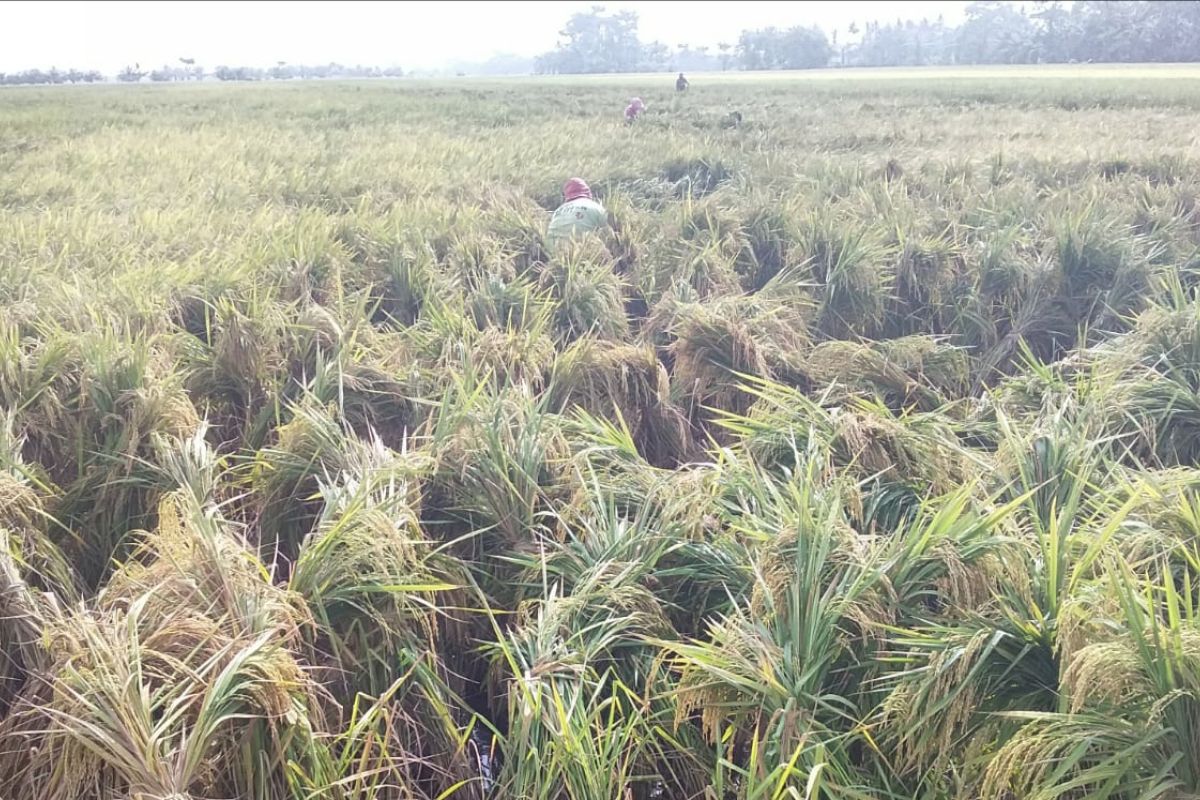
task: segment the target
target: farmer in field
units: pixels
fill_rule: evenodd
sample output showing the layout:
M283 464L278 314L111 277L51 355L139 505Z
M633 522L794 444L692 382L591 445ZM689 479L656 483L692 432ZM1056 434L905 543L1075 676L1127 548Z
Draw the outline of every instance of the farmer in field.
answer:
M625 110L625 118L626 124L632 124L645 109L645 105L639 97L633 97Z
M676 92L683 92L687 90L689 86L689 81L685 78L684 73L680 72L676 82Z
M547 234L547 243L552 251L572 236L613 226L612 216L598 203L592 197L592 192L586 182L579 178L572 178L566 182L563 188L564 203L554 212L549 223Z
M643 101L638 97L633 97L625 109L625 120L627 124L633 123L640 115L644 111L646 107Z

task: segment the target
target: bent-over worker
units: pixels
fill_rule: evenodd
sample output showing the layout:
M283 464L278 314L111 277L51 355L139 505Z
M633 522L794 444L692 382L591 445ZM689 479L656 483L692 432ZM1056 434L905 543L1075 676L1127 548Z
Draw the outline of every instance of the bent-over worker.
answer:
M625 120L627 124L632 124L645 109L645 103L638 97L633 97L624 112L625 116Z
M564 202L553 214L549 223L547 233L547 243L552 250L574 235L601 229L607 226L612 226L612 217L601 205L592 198L592 192L586 182L579 178L570 178L563 187Z

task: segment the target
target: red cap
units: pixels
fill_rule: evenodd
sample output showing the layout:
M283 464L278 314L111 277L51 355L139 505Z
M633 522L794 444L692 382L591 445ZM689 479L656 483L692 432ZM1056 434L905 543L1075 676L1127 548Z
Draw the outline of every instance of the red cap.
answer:
M579 178L572 178L566 182L563 188L564 200L569 201L583 197L591 199L592 195L590 188L585 181Z

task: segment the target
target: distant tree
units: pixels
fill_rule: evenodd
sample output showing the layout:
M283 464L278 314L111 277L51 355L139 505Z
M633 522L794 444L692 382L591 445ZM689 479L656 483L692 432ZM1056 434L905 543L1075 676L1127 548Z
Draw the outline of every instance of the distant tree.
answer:
M720 59L720 64L722 71L728 70L732 62L732 57L730 53L732 46L729 42L720 42L717 46L719 51L721 52Z
M656 41L642 46L638 70L647 72L664 71L670 69L670 54L666 44Z
M847 36L843 38L843 42L838 51L839 62L842 66L846 66L848 62L848 55L855 46L852 40L859 32L859 28L856 22L852 21L847 27Z
M133 66L126 66L117 76L118 80L129 83L138 82L144 77L148 74L140 69L140 63Z
M1200 2L1135 2L1131 0L1112 0L1108 2L1081 0L1064 9L1057 4L1041 4L1033 16L1041 23L1043 56L1052 61L1058 52L1066 52L1070 58L1064 60L1118 62L1148 61L1155 62L1183 61L1194 62L1200 59Z
M238 81L261 80L264 76L263 70L247 67L232 67L221 65L216 67L213 73L218 80L225 81Z
M861 66L915 66L953 63L955 56L955 32L945 26L940 17L935 23L923 18L920 22L908 21L897 24L869 24L861 40L855 47L843 50L842 55L843 63Z
M196 65L194 58L190 58L180 57L178 60L181 66L175 68L173 80L181 80L185 81L194 80L202 80L204 75L204 71L202 66Z
M185 81L202 77L202 69L193 66L175 67L168 65L164 65L160 69L154 70L149 73L150 80L155 82L180 81Z
M1035 10L1031 17L1037 27L1036 39L1037 43L1037 61L1056 63L1066 62L1074 58L1074 51L1078 37L1074 30L1074 21L1070 12L1058 1L1037 0Z
M998 0L971 3L966 10L966 19L958 31L957 58L960 63L990 64L1001 63L1029 63L1037 58L1037 28L1031 19L1009 3Z
M1141 29L1145 35L1145 60L1160 62L1192 62L1200 60L1200 2L1155 2L1142 9Z
M637 70L643 62L645 54L637 34L638 18L634 12L626 11L607 13L603 6L593 6L591 11L573 14L560 34L560 41L555 50L538 58L536 68L539 72L574 73L627 72Z
M828 66L832 55L832 49L826 36L818 28L798 27L782 30L772 27L766 29L743 32L738 45L738 55L743 69L752 70L775 69L804 69Z

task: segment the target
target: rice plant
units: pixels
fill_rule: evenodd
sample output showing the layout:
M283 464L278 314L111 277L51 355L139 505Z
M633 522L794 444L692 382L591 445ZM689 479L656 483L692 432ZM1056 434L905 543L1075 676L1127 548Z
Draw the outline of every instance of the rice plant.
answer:
M570 79L18 88L0 96L0 561L0 794L5 800L296 799L784 800L1095 798L1172 800L1200 794L1200 634L1200 232L1195 91L1173 68L1152 79L1059 66L1019 81L990 75L696 75L685 105L644 75ZM544 228L566 178L585 176L616 224L551 249ZM659 110L626 127L611 112L634 90Z

